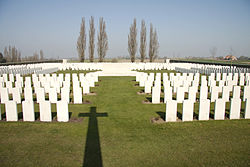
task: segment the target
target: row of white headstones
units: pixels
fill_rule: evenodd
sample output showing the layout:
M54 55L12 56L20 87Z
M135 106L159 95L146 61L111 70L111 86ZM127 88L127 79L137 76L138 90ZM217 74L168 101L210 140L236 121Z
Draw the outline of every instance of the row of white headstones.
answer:
M40 121L44 121L48 122L52 121L51 108L51 103L55 103L57 107L57 120L65 122L69 121L69 116L68 105L70 102L70 96L71 76L68 72L68 74L60 74L58 75L53 73L51 77L50 73L45 75L41 74L37 75L32 73L32 77L25 77L25 79L18 74L14 76L13 74L7 75L3 75L0 79L0 97L1 103L5 104L6 120L9 121L17 121L18 119L17 104L22 103L23 121L35 121L34 108L33 93L33 89L36 96L36 103L39 103ZM74 73L72 75L73 97L73 104L83 104L83 94L90 94L90 87L94 87L96 82L98 82L98 73L92 72L94 73L88 73L85 75L82 73L78 74ZM45 96L47 92L49 95L49 100L45 100ZM24 101L21 101L21 96L24 91ZM58 95L60 95L62 99L58 100ZM12 99L10 101L10 94L12 95ZM15 87L12 87L14 83Z
M234 75L231 73L228 74L224 73L223 74L217 73L216 78L214 72L209 76L207 81L207 76L201 76L201 83L200 80L200 73L183 73L182 75L179 73L175 74L171 72L169 76L167 73L163 73L164 101L166 104L166 122L177 121L177 103L183 103L182 121L192 121L193 119L194 105L197 101L197 93L199 93L199 120L209 120L210 108L210 103L215 102L214 120L221 120L225 119L225 112L226 102L230 102L230 119L240 119L241 105L241 101L245 101L245 117L246 119L250 118L250 73L243 74L245 73L240 74L236 73ZM144 87L144 93L152 93L152 103L156 104L160 103L161 85L161 73L157 73L154 79L154 73L147 74L147 73L138 72L136 75L136 81L139 82L139 86ZM243 93L243 97L241 100L241 87L244 87ZM173 93L176 93L176 100L173 100ZM188 93L188 99L185 99L185 93ZM219 93L222 93L222 97L219 99ZM208 92L210 92L210 97L208 100ZM232 92L233 96L230 99L230 94Z

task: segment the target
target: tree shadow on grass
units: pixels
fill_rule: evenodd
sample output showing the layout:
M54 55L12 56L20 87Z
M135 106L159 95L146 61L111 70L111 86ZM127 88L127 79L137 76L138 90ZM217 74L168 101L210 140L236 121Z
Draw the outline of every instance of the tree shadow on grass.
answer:
M83 159L83 167L102 167L103 165L102 161L102 157L100 143L99 133L97 117L106 117L109 115L106 113L96 113L96 107L91 107L90 109L90 113L79 113L78 117L89 117L88 129L86 142L85 147L85 151Z

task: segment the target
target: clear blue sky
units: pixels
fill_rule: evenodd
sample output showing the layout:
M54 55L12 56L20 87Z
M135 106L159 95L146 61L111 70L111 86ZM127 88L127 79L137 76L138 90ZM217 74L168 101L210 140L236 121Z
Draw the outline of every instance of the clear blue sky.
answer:
M152 22L158 33L160 46L159 51L160 56L172 57L173 55L181 57L193 56L198 57L206 57L210 55L209 49L214 46L218 48L216 56L224 56L230 52L230 47L232 47L236 56L250 56L250 0L129 0L123 1L111 0L107 1L101 0L92 0L86 1L70 0L66 1L60 0L0 0L0 51L3 51L4 47L10 45L14 45L22 52L22 56L30 56L41 49L44 51L45 57L64 58L77 57L76 42L79 34L81 18L85 16L87 28L90 16L94 16L97 30L99 17L103 17L106 22L109 44L109 49L106 57L115 57L128 55L127 48L127 37L133 18L137 18L138 30L140 30L140 23L142 19L145 19L147 27L147 33L149 33L149 26Z

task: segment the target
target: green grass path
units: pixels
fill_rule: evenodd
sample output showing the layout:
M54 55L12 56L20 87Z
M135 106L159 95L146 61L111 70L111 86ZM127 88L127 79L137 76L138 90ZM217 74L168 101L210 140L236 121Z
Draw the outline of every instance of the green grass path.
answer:
M37 122L33 123L0 121L0 166L92 166L96 166L101 165L109 167L126 166L212 166L250 166L250 120L201 121L158 124L151 124L150 118L160 116L156 113L165 113L165 104L142 104L142 101L146 99L146 95L138 95L139 87L135 87L134 77L100 77L99 86L91 89L98 94L95 96L83 96L84 100L88 100L92 102L91 104L74 105L69 104L69 111L72 112L71 119L80 117L84 118L82 122L57 123L59 122L45 123Z

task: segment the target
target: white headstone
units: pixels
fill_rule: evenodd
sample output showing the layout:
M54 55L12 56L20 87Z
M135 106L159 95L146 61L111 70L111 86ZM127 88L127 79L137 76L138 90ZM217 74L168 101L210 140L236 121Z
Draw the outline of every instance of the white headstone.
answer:
M35 121L34 105L34 102L32 101L23 101L22 104L23 117L23 121L33 121L31 122Z
M37 103L39 103L45 101L45 93L44 88L37 88L36 91Z
M61 88L61 99L62 101L66 101L68 104L70 101L69 92L70 94L69 89L70 88L65 87L63 88Z
M8 88L0 88L1 104L2 103L7 103L5 102L9 101L9 99Z
M51 122L52 120L51 105L52 104L48 101L42 101L39 103L40 117L40 121L47 122Z
M222 80L221 79L221 73L216 73L216 81Z
M219 89L219 87L215 86L213 88L212 86L211 95L211 102L215 102L216 99L218 99Z
M84 82L83 87L83 94L87 94L90 93L90 87L88 82Z
M32 88L30 87L25 87L24 90L24 95L25 101L33 101L33 99Z
M160 88L158 87L153 87L152 90L152 103L155 104L160 103Z
M170 100L171 102L172 98L172 94L173 88L171 87L165 87L164 92L164 103L166 103L166 101Z
M234 86L233 89L233 98L239 99L240 97L240 86Z
M199 107L199 120L209 120L210 108L210 100L208 99L202 99L204 100L200 100Z
M194 102L196 101L196 87L189 87L188 96L188 100L190 100Z
M6 103L5 101L5 105L6 119L8 121L18 121L17 105L15 101L7 101Z
M57 104L57 121L62 122L68 122L69 120L68 104L66 101L58 101Z
M175 122L177 118L177 101L175 100L167 100L166 103L166 120L164 121L169 122Z
M228 86L223 86L222 91L222 99L227 102L229 101L230 91L230 87Z
M245 82L245 78L244 73L241 73L240 76L240 86L244 86Z
M183 108L182 117L182 121L193 121L193 116L194 102L190 100L184 100L183 103Z
M152 84L151 81L146 81L145 83L145 87L144 92L147 93L151 93L151 88Z
M222 99L218 99L215 101L215 105L214 118L216 120L224 120L225 118L225 101Z
M244 88L243 101L244 101L248 98L250 98L250 86L244 86Z
M208 91L208 87L206 86L201 86L200 89L200 100L205 99L207 99Z
M49 101L52 103L56 103L57 101L57 93L55 88L50 88L49 91Z
M14 101L18 104L22 103L21 102L21 99L20 92L19 88L12 88L13 101Z
M185 95L184 91L184 87L177 87L177 92L176 97L177 103L182 103L182 102L184 99L184 95Z
M241 104L241 99L239 99L233 98L232 100L231 98L230 113L230 117L229 115L230 119L240 119Z
M73 91L73 96L74 104L82 104L82 92L81 88L75 88Z
M245 104L245 119L250 119L250 98L247 98Z

